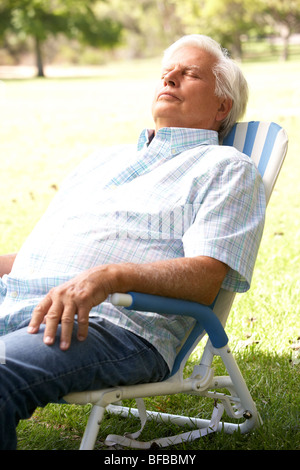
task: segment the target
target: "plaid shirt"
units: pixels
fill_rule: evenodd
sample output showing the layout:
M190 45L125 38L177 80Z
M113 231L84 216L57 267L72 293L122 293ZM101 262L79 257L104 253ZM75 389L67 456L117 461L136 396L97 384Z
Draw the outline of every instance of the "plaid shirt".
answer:
M100 150L88 158L67 178L46 212L24 244L16 258L11 274L0 279L0 333L4 334L18 327L20 323L31 315L33 309L50 289L89 268L101 264L125 262L142 263L179 257L207 256L215 258L227 264L230 268L222 287L226 289L241 292L246 291L249 287L263 228L265 207L264 191L261 179L254 165L249 158L231 147L219 147L217 132L195 129L167 128L158 131L151 140L149 131L144 131L139 138L138 149L129 145ZM100 315L120 326L128 329L152 343L163 356L171 369L177 347L193 321L186 317L170 316L130 311L112 305L107 301L92 309L91 316Z

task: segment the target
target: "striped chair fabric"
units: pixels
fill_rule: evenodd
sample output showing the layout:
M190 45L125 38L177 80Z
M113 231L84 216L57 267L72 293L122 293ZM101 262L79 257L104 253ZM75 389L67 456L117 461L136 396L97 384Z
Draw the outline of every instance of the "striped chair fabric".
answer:
M233 146L250 157L256 165L262 177L265 186L267 203L269 201L271 194L287 152L288 140L287 134L283 128L274 122L268 122L252 121L248 122L236 123L230 132L223 141L223 145Z

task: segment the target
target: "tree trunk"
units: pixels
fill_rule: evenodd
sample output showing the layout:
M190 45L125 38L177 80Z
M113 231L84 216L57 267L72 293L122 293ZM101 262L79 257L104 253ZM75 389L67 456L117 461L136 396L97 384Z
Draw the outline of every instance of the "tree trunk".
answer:
M286 22L279 20L277 24L277 29L279 33L281 39L282 45L282 51L281 53L280 60L285 61L289 60L288 59L289 53L289 40L292 32L289 24Z
M243 55L243 51L242 47L241 36L239 32L235 32L232 36L232 40L233 40L231 48L232 52L232 56L237 60L241 60Z
M38 77L44 77L45 75L44 76L43 62L41 49L41 45L40 41L38 37L35 37L35 45L36 61L38 72Z
M289 40L290 34L286 35L284 35L282 36L283 48L281 55L281 60L283 61L287 61L289 57Z

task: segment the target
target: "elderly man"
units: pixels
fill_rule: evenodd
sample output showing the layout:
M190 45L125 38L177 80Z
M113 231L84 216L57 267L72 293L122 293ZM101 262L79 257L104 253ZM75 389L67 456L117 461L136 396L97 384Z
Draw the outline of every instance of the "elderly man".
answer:
M184 317L175 317L124 310L109 303L109 295L115 292L137 291L192 300L207 304L213 301L220 288L241 292L248 290L263 228L265 204L263 186L258 173L249 158L230 147L220 146L219 142L245 110L247 99L247 85L239 69L216 42L205 36L191 35L178 40L165 53L161 78L155 93L152 110L155 129L141 132L137 149L132 146L121 146L89 157L67 178L58 194L17 255L9 255L1 257L0 309L0 329L5 350L5 363L0 365L0 447L7 449L16 448L15 429L19 419L28 418L36 408L57 401L70 392L111 386L161 380L167 376L173 364L176 348L194 320Z

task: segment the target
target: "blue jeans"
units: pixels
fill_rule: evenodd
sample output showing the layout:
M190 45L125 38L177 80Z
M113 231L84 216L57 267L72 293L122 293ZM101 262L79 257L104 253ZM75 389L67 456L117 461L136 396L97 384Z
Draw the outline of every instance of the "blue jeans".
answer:
M146 341L130 332L102 319L91 319L88 337L85 341L79 342L76 338L76 323L74 328L72 341L70 349L64 352L59 349L58 337L54 346L46 346L43 342L43 324L39 333L35 335L28 334L25 326L0 338L1 342L5 342L5 363L0 365L0 449L15 449L17 445L16 428L19 420L29 418L36 408L45 406L48 402L58 402L66 395L71 392L98 389L125 384L131 384L161 381L169 374L168 366L156 349Z

